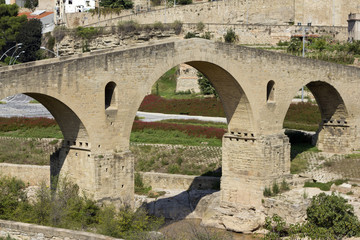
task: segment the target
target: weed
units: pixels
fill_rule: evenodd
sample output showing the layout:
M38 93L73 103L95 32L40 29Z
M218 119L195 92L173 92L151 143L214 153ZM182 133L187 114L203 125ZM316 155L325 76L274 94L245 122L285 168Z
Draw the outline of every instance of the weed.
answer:
M151 189L152 189L151 186L145 186L145 184L143 182L142 175L141 177L140 173L136 173L135 172L134 177L135 193L138 194L144 195L148 194Z
M285 180L284 178L283 181L281 182L280 189L281 193L282 192L286 191L290 189L289 185Z
M265 187L263 191L263 195L266 197L268 197L272 196L272 193L271 188L267 187Z
M272 186L272 191L273 195L276 195L280 193L280 190L278 185L277 182L274 182Z

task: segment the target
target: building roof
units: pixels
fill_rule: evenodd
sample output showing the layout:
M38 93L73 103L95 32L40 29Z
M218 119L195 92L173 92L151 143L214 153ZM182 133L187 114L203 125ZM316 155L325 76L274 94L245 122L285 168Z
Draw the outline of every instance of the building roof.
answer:
M40 11L37 11L33 12L23 12L18 14L18 16L25 15L26 15L28 19L40 19L49 15L53 14L53 12Z

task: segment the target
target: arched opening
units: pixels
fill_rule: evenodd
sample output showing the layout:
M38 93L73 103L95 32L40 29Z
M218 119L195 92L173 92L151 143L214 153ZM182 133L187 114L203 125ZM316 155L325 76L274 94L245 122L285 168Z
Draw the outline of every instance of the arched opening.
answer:
M0 134L10 136L14 146L20 144L22 148L14 159L9 155L6 161L16 160L22 163L33 165L50 165L50 172L51 176L56 176L66 174L70 179L74 180L84 166L79 166L84 163L78 159L85 159L89 154L91 145L89 141L89 135L83 123L75 112L63 102L51 96L40 93L26 92L21 96L28 96L32 98L20 97L16 100L17 96L3 99L0 110L3 117L15 117L11 119L13 128L9 129L1 129ZM28 183L26 174L23 176L16 176ZM79 182L73 181L81 187L83 187ZM40 184L40 182L32 182L32 184ZM25 147L28 142L30 148ZM72 169L78 169L75 171L68 171ZM4 122L7 118L1 118ZM26 136L26 140L22 139ZM12 151L7 151L8 154ZM69 174L64 173L69 172Z
M270 80L267 85L267 93L266 98L267 102L274 102L275 100L275 92L274 94L275 88L275 82L272 80Z
M109 82L105 87L105 109L110 108L108 107L115 108L116 106L116 83L112 82Z
M340 153L348 150L347 146L350 140L349 135L351 131L348 122L348 112L344 102L338 91L331 84L321 81L314 81L307 84L304 88L303 102L300 97L301 90L296 94L299 98L294 98L289 108L284 120L284 127L290 139L291 147L291 157L292 161L291 168L291 173L296 173L313 170L311 166L315 166L311 161L316 161L315 153L310 154L307 152L316 152L321 151L335 153ZM325 156L317 156L324 160ZM322 168L324 166L316 166Z
M153 189L162 189L169 187L186 190L205 189L220 190L220 177L222 173L223 162L222 155L222 147L225 141L229 144L237 145L241 148L241 144L253 144L255 140L252 114L249 102L245 93L237 81L229 72L217 65L207 62L193 61L184 63L188 65L184 71L179 67L172 68L162 75L148 84L148 89L152 88L152 94L146 96L143 101L139 103L139 111L132 130L130 148L135 156L135 178L143 176L144 185L151 185ZM150 183L147 178L148 174L155 175L159 173L165 173L182 175L192 175L195 179L188 185L182 184L182 181L174 181L174 185L164 185L162 180ZM193 88L198 87L198 80L206 81L205 86L214 88L215 92L206 95L203 93L194 93ZM176 93L177 80L186 81L191 77L193 83L182 84L182 86L188 85L188 89L184 89L180 92ZM204 180L203 176L217 176L213 182L208 179ZM156 112L168 114L157 116ZM227 167L232 164L226 164ZM146 115L150 114L151 118Z

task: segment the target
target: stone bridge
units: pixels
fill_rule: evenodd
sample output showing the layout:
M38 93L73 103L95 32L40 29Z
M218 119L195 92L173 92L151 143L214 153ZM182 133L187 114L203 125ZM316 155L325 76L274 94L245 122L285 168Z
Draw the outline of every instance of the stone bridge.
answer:
M290 173L290 146L288 138L284 135L283 122L292 99L300 88L305 85L310 89L318 102L322 117L319 128L317 145L320 150L331 152L349 152L359 148L360 109L357 102L360 98L360 69L356 68L239 46L209 41L202 39L188 39L148 44L81 54L76 56L45 60L0 68L0 99L14 94L23 93L32 97L42 103L52 114L60 126L65 140L64 146L51 156L51 175L67 176L78 184L80 188L98 200L132 203L134 195L133 172L134 164L132 155L129 149L129 139L134 118L143 99L160 76L176 65L186 63L201 71L214 85L222 101L228 122L228 131L223 138L223 146L221 190L221 200L224 205L243 205L256 207L260 205L264 187L280 180Z

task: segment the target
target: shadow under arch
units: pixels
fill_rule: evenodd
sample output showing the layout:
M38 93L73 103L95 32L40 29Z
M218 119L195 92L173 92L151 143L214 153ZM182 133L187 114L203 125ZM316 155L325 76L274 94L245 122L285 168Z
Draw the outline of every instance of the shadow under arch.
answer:
M306 87L311 91L315 98L321 112L322 122L325 122L339 120L345 120L348 116L348 112L346 108L345 104L341 96L337 90L333 86L328 83L321 81L314 81L307 84Z
M57 187L57 181L69 152L69 149L73 146L79 147L80 143L86 146L90 146L89 141L89 136L87 131L83 123L75 112L68 106L60 100L45 94L40 93L28 92L22 93L35 99L43 105L52 115L58 124L64 137L64 141L62 147L55 152L50 156L50 166L51 186L55 188Z
M69 108L66 104L55 98L44 94L36 93L26 92L22 93L29 96L33 98L42 104L52 115L58 124L62 132L65 141L71 141L73 142L79 139L85 141L89 139L88 133L83 123L74 111Z

